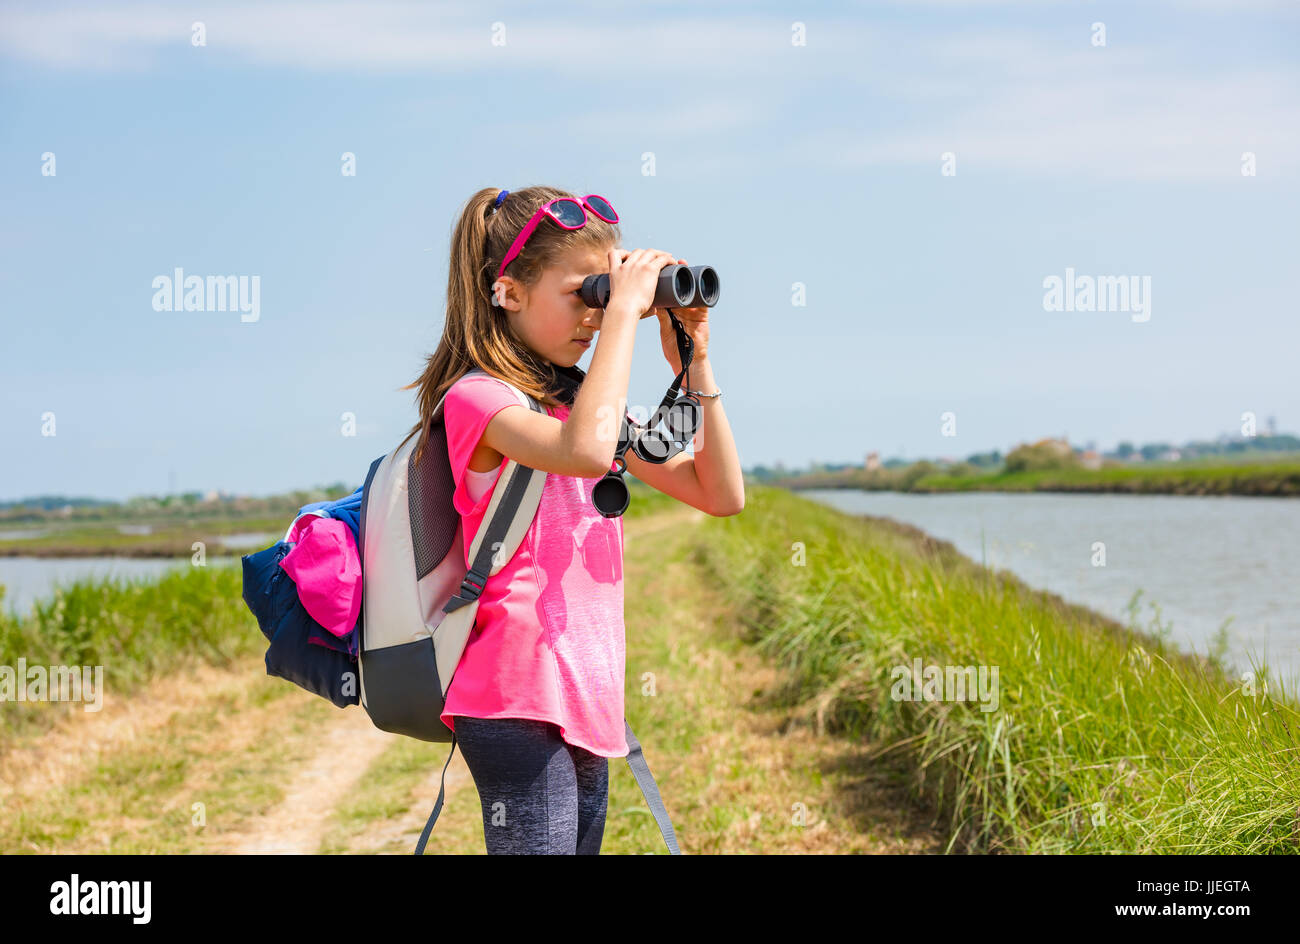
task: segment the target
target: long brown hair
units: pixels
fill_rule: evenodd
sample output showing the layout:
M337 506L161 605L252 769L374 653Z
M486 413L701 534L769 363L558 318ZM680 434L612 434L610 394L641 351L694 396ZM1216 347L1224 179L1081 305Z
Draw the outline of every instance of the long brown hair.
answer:
M494 207L502 188L485 188L473 194L465 204L452 233L443 335L437 348L429 357L419 379L399 389L417 388L419 420L402 441L403 446L413 435L421 434L416 453L417 463L434 410L449 387L475 366L514 385L548 407L561 405L549 380L549 364L525 346L511 331L505 309L491 305L491 288L506 252L538 207L552 199L575 195L552 187L538 186L509 191L499 207ZM525 286L535 286L546 268L575 248L602 250L618 246L622 238L617 224L609 224L588 211L586 225L570 231L545 220L533 231L523 249L511 262L507 273Z

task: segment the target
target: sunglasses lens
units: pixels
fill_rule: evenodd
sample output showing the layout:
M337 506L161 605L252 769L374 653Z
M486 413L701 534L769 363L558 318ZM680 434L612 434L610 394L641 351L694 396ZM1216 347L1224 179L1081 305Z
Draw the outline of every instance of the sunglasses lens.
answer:
M585 222L585 212L579 203L570 199L562 199L553 204L549 209L549 214L561 225L570 229L581 227Z
M613 223L617 222L618 218L617 214L607 201L600 197L591 195L586 198L587 206L597 215L606 222Z

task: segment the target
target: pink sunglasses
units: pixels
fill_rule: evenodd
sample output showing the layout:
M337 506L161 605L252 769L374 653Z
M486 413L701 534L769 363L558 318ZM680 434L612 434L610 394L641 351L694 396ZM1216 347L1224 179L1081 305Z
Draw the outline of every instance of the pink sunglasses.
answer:
M599 195L589 194L580 202L568 197L554 199L541 206L533 215L511 245L500 266L498 278L503 275L507 266L522 250L528 238L544 218L548 217L564 229L575 230L584 226L587 220L586 213L588 209L601 220L613 224L618 222L619 217L607 200Z

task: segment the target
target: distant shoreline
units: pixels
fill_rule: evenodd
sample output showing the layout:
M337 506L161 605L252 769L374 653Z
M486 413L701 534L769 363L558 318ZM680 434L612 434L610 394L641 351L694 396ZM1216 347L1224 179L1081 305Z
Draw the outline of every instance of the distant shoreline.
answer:
M1009 473L949 475L926 462L886 469L858 469L768 478L761 483L796 491L815 488L847 489L936 493L975 491L1027 492L1031 491L1140 494L1168 494L1193 496L1230 495L1300 498L1300 460L1255 463L1137 468L1132 467L1049 469Z

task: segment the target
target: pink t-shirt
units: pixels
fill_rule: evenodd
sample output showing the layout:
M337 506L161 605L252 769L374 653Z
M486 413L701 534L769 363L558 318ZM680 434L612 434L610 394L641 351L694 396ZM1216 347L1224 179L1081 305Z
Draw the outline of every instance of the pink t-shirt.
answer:
M454 730L454 714L483 718L522 718L554 722L566 742L604 757L624 757L628 754L624 725L625 646L621 518L604 519L591 503L591 491L600 478L583 478L547 473L538 509L519 549L503 569L487 580L466 646L448 690L441 720ZM514 405L526 410L512 390L494 377L476 375L460 379L448 392L443 407L452 473L456 484L452 503L462 516L467 567L469 547L480 526L505 460L490 474L467 473L470 458L488 422L502 408ZM562 405L547 413L565 421L570 411Z

